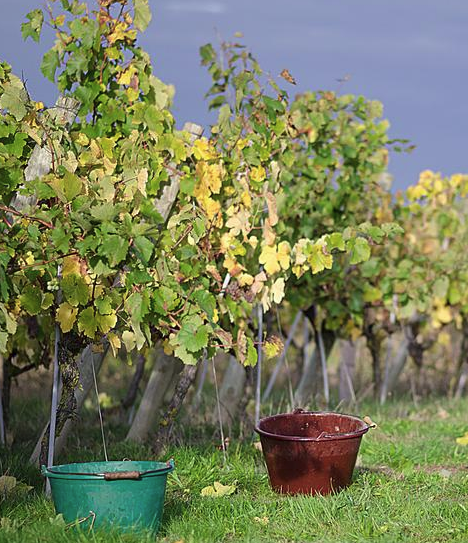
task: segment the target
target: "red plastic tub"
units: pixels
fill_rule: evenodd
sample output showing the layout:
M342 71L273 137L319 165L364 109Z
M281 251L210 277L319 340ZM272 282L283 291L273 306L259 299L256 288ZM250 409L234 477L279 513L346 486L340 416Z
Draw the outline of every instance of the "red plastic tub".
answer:
M309 412L298 409L291 413L277 415L261 419L256 430L259 434L272 488L279 493L294 494L328 494L349 486L362 437L371 427L358 417L328 412Z

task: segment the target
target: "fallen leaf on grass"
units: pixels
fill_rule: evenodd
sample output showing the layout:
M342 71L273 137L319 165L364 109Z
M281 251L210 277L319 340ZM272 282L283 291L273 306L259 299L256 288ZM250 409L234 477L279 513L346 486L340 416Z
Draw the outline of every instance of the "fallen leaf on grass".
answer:
M0 498L5 497L9 494L13 493L17 494L21 494L29 492L33 487L26 484L17 480L14 476L2 475L4 476L0 476Z
M254 521L262 525L267 525L269 522L269 518L265 516L263 517L254 517Z
M438 418L442 420L449 418L449 414L445 409L441 408L440 408L437 413Z
M0 477L0 494L6 494L11 492L15 487L17 483L16 477L4 475Z
M463 436L456 438L456 443L462 446L468 446L468 430Z
M452 476L453 474L450 470L444 469L440 469L438 473L439 475L445 478L448 478Z
M230 495L234 493L237 487L234 485L223 485L217 481L211 486L207 486L201 490L201 496L208 497L222 497Z

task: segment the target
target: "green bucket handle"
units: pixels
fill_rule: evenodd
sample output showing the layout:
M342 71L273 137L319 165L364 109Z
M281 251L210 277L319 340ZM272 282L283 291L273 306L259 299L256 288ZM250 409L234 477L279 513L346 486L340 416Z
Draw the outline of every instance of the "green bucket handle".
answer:
M118 480L138 480L147 475L166 474L174 470L174 459L169 459L164 467L159 468L142 472L134 470L132 471L110 472L97 473L81 472L73 472L57 471L53 469L53 467L48 468L44 465L41 466L41 472L43 476L48 477L56 475L71 476L89 476L109 481Z

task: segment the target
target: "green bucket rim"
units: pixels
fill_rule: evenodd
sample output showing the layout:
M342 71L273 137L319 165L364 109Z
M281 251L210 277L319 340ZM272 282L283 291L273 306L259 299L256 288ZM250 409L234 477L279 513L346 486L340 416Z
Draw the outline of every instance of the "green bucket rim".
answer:
M80 480L116 480L131 479L136 480L147 477L166 475L174 470L174 460L171 459L166 462L152 461L133 461L129 460L117 461L74 463L47 467L42 464L41 469L42 476L52 479L68 479L70 478ZM86 466L94 465L93 470L102 467L102 471L86 471ZM149 469L142 471L132 468L135 464L139 467L144 467L145 463ZM82 467L84 471L75 471L78 466Z

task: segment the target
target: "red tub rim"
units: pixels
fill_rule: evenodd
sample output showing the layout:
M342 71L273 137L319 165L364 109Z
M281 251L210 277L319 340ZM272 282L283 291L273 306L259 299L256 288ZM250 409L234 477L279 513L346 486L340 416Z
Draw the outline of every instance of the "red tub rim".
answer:
M255 427L255 431L261 436L282 441L309 442L327 442L337 440L351 439L360 437L366 433L372 426L365 423L363 420L356 416L346 414L322 411L306 411L301 409L297 409L290 413L283 413L267 417L261 418L257 426ZM350 418L358 422L362 425L361 429L352 432L331 434L323 432L317 437L298 436L290 435L275 434L262 429L262 424L273 419L276 419L287 416L296 415L302 415L327 416L333 415Z

